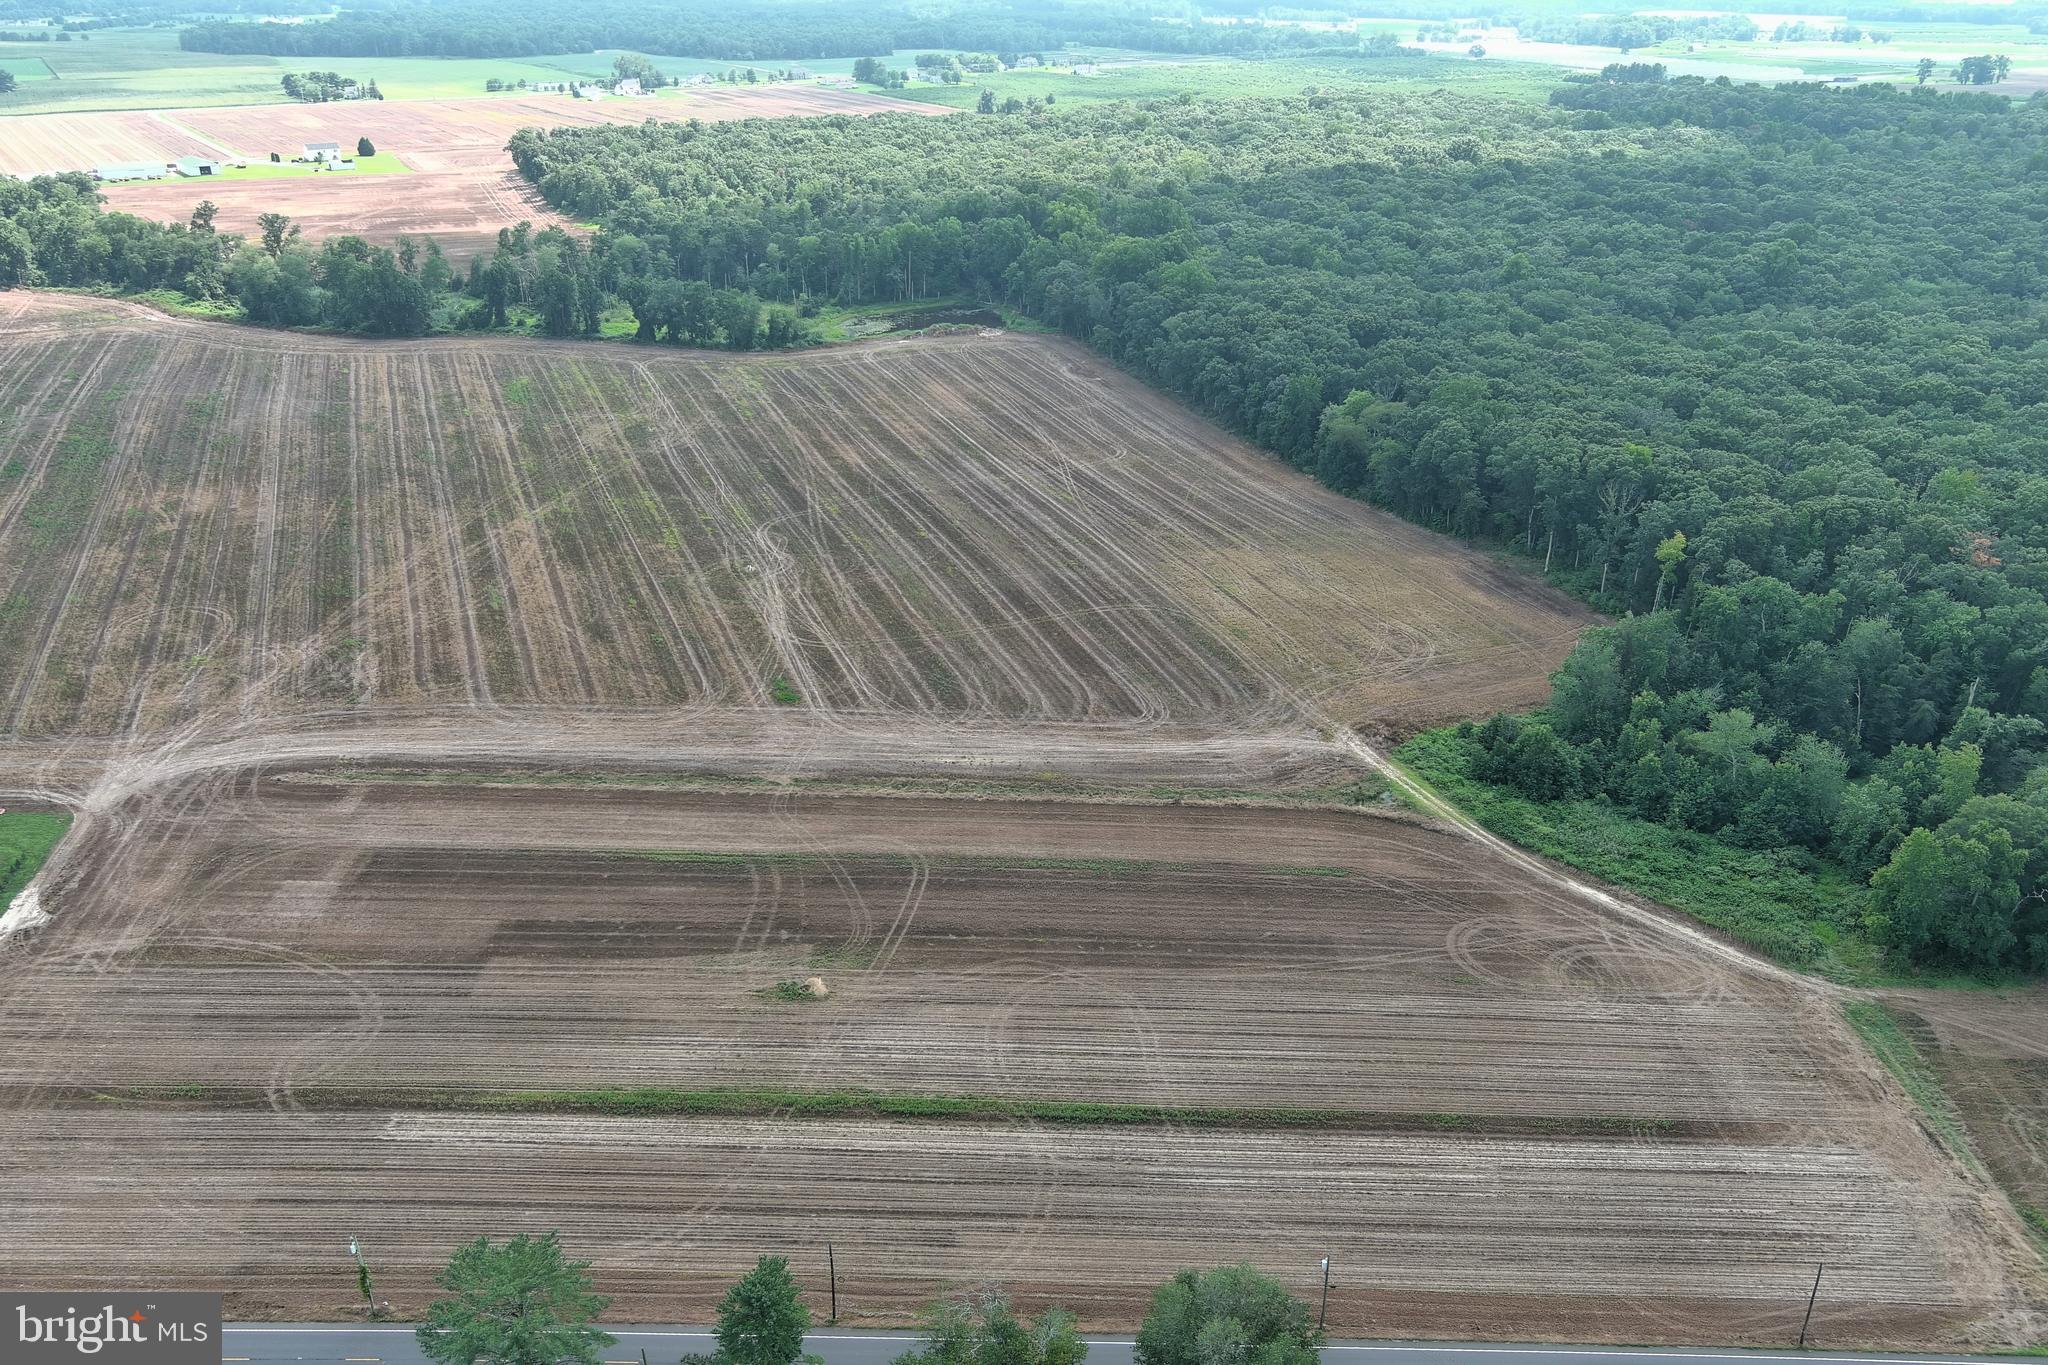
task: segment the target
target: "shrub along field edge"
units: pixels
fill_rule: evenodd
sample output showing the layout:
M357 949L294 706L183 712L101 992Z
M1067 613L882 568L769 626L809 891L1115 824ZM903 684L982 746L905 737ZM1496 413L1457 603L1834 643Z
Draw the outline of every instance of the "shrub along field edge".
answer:
M1800 850L1745 850L1701 834L1645 821L1599 798L1540 803L1469 776L1466 749L1452 729L1439 729L1418 734L1395 752L1395 759L1484 828L1529 850L1587 872L1687 914L1781 964L1844 983L1871 984L1890 979L1881 950L1863 935L1860 922L1867 895L1847 874Z

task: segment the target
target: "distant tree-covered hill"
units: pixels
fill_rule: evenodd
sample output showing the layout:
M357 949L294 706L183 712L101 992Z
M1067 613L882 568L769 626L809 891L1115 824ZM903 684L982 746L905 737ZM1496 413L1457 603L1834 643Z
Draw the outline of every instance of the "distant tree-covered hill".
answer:
M180 42L187 50L296 56L402 56L507 57L618 48L722 61L876 55L906 48L1025 53L1077 43L1181 52L1221 53L1328 45L1330 36L1288 26L1222 25L1160 20L1151 7L1122 0L970 0L944 7L893 0L728 0L680 5L648 0L599 0L571 7L545 0L437 0L400 6L348 5L332 20L314 24L280 24L227 20L201 22L183 31Z

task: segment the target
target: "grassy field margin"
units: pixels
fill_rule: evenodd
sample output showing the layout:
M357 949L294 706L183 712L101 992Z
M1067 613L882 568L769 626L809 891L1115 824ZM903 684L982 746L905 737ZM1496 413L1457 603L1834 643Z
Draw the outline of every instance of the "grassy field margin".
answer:
M1361 1111L1336 1108L1166 1105L1039 1098L880 1092L858 1089L807 1091L772 1088L681 1089L650 1087L518 1090L351 1089L343 1087L293 1088L293 1104L306 1110L340 1112L384 1110L486 1114L576 1114L612 1117L676 1117L877 1118L937 1121L1001 1121L1083 1125L1265 1129L1300 1128L1611 1138L1724 1136L1745 1125L1606 1115L1539 1117ZM78 1094L75 1098L110 1104L169 1102L212 1108L269 1106L271 1096L264 1090L188 1083Z
M1846 984L1893 984L1880 949L1863 935L1861 921L1868 892L1841 870L1797 850L1743 850L1710 837L1642 820L1604 800L1588 799L1541 803L1470 777L1465 746L1451 729L1419 734L1394 752L1404 769L1487 830L1518 845L1683 912L1776 962Z
M12 811L0 815L0 911L4 911L8 904L30 883L69 828L72 817L66 812Z

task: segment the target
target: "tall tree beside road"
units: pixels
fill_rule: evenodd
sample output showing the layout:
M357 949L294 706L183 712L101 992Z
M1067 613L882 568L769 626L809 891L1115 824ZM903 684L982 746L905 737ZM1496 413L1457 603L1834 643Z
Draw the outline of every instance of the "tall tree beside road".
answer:
M1136 1365L1317 1365L1324 1336L1307 1304L1289 1295L1281 1285L1244 1264L1205 1271L1182 1270L1156 1292L1149 1311L1136 1336Z
M756 1266L731 1287L720 1304L716 1329L718 1345L714 1358L723 1365L791 1365L803 1356L803 1339L811 1324L811 1316L800 1300L798 1287L791 1274L785 1257L761 1257Z
M592 1324L610 1300L591 1291L590 1261L566 1261L554 1231L536 1239L521 1233L499 1247L481 1237L459 1249L436 1280L450 1295L432 1305L416 1335L422 1352L439 1365L602 1365L600 1351L616 1340Z

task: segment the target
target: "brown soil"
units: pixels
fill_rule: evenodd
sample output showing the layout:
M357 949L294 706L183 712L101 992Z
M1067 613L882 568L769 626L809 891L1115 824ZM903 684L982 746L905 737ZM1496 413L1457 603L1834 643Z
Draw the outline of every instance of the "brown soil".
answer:
M355 1292L335 1229L365 1237L397 1311L417 1312L451 1246L478 1233L560 1227L628 1319L691 1320L758 1251L840 1249L844 1317L899 1322L943 1285L992 1279L1127 1328L1151 1285L1182 1264L1245 1257L1307 1285L1318 1256L1337 1260L1332 1330L1419 1336L1785 1342L1817 1260L1832 1268L1818 1336L1826 1344L2019 1344L2040 1274L2009 1207L1937 1147L1839 1018L1829 992L1466 831L1326 810L1127 803L1150 788L1336 793L1382 763L1354 734L1532 703L1588 614L1483 557L1329 494L1059 340L978 334L766 357L486 340L365 344L168 320L129 304L0 293L0 407L12 442L0 489L0 789L78 812L40 887L54 923L0 950L0 1157L11 1279L26 1288L137 1274L163 1286L229 1286L243 1315L342 1317ZM1339 1111L1319 1128L580 1116L427 1109L428 1093L601 1086L848 1088L1045 1101ZM958 789L1116 791L1127 804L805 793L796 778L885 785L911 776ZM765 988L817 973L831 998L782 1002ZM444 780L513 767L522 786Z
M96 165L110 162L165 161L187 156L214 157L220 152L179 124L175 114L138 111L28 115L0 118L0 174L28 176L66 171L92 171Z
M227 180L184 178L103 187L110 209L181 223L202 199L218 205L217 230L254 236L260 213L285 212L311 241L343 233L387 243L401 235L430 236L458 263L489 248L499 229L527 220L538 226L572 226L549 209L512 165L505 146L517 129L670 121L883 113L943 114L951 110L865 92L779 86L693 91L684 96L583 102L560 95L526 95L468 99L268 105L130 113L84 113L0 119L0 174L92 169L96 163L198 155L266 161L271 151L291 160L310 142L334 142L349 150L366 135L381 152L395 154L414 175L325 174L298 178Z
M1995 992L1886 991L1886 1002L1905 1018L1961 1116L1973 1147L2031 1221L2036 1238L2048 1249L2048 988Z
M1500 573L1483 557L1319 488L1062 341L1018 335L956 336L755 358L614 346L461 340L374 345L92 313L96 326L36 326L69 306L15 303L20 325L0 347L0 408L16 412L13 472L0 494L0 728L21 735L134 735L285 713L530 705L788 709L968 722L1198 723L1213 735L1311 731L1324 715L1389 729L1533 702L1589 614L1555 592Z
M1447 831L1341 813L595 789L472 788L220 772L171 782L86 814L45 878L58 921L17 952L0 1013L11 1047L1 1067L0 1176L33 1195L11 1233L10 1265L23 1285L59 1283L132 1253L181 1283L233 1283L254 1311L325 1316L346 1309L327 1243L343 1224L376 1246L380 1290L412 1312L449 1248L476 1228L556 1227L599 1264L619 1317L677 1320L699 1314L754 1248L840 1247L849 1315L900 1321L941 1286L989 1275L1127 1326L1148 1286L1187 1261L1248 1258L1283 1270L1310 1247L1345 1267L1331 1317L1337 1331L1779 1341L1796 1321L1809 1263L1833 1265L1824 1340L1966 1341L2024 1300L2009 1233L1987 1232L1988 1197L1920 1134L1819 991L1776 973L1694 956L1680 939L1581 904ZM1324 1131L779 1118L647 1119L403 1111L412 1089L599 1087L827 1089L1345 1111ZM792 1004L760 992L818 966L831 972L831 999ZM248 1095L224 1106L180 1097L201 1089Z

